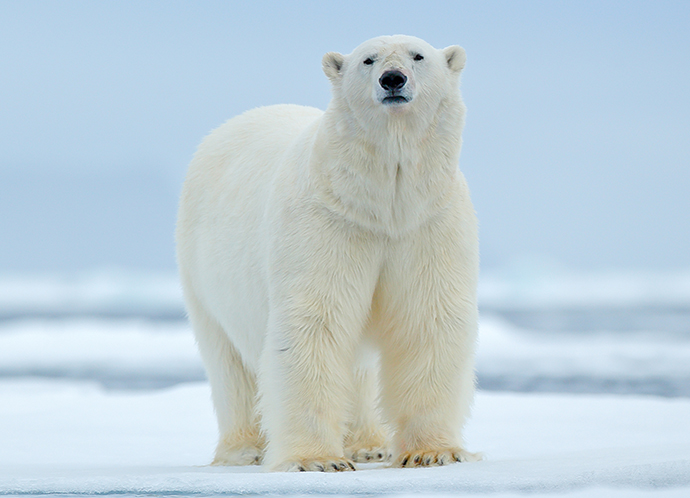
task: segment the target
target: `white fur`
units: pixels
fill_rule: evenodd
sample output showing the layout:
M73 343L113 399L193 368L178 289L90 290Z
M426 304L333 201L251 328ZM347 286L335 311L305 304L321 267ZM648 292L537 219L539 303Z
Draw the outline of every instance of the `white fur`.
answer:
M461 429L468 414L474 390L473 367L477 325L476 290L478 271L477 225L465 180L457 168L465 110L458 89L459 74L465 64L465 50L455 46L441 51L414 37L394 36L368 40L348 56L332 53L323 56L324 71L332 82L333 98L327 110L285 105L255 109L225 123L204 139L191 163L181 199L177 232L178 261L189 315L209 377L221 436L214 463L236 465L265 462L273 470L346 470L354 460L385 459L390 450L401 466L434 465L477 458L462 449ZM379 79L386 70L398 70L407 77L407 104L383 105ZM378 397L387 425L379 421ZM380 363L380 397L375 375Z

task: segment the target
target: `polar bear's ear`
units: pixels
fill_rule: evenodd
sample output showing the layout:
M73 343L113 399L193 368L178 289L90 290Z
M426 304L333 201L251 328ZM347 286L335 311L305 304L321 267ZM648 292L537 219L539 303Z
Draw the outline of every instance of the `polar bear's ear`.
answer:
M327 52L323 57L322 62L323 70L326 75L331 81L335 81L340 79L341 74L341 70L344 64L345 58L342 54L335 52Z
M443 53L446 59L449 69L453 72L459 73L464 67L466 62L466 52L462 47L455 45L443 49Z

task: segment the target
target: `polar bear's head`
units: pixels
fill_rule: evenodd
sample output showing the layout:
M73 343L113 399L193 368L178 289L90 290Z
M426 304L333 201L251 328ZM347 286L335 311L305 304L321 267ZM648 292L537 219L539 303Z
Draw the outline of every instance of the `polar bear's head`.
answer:
M349 109L360 123L371 123L383 118L403 119L404 115L413 114L416 120L425 117L432 120L442 102L449 100L458 102L463 111L458 88L458 78L465 64L466 57L464 49L458 46L452 46L439 50L420 39L409 36L398 35L379 37L366 41L348 55L330 52L323 57L323 70L332 83L334 102Z

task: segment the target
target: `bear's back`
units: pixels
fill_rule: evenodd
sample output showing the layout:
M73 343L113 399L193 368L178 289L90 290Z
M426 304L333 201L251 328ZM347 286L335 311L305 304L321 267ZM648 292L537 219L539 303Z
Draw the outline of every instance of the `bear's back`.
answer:
M190 174L199 169L230 168L241 174L239 170L247 163L256 168L257 159L263 158L269 168L274 165L276 159L286 151L292 141L311 123L324 113L320 109L295 105L275 105L253 109L231 119L211 132L200 145L190 166ZM255 168L251 175L261 174Z
M274 172L292 143L308 125L324 113L318 109L294 105L276 105L253 109L231 119L211 132L199 146L189 168L181 199L181 211L195 219L198 223L211 213L223 213L228 217L235 209L247 212L250 204L263 204Z

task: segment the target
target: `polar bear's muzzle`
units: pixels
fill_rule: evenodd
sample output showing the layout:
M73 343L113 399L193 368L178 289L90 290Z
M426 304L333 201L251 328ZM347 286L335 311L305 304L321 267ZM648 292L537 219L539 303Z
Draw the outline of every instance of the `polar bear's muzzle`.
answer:
M383 73L379 80L380 88L383 90L381 98L381 102L386 105L399 105L407 103L411 100L411 96L407 90L406 85L408 78L401 72L397 70L390 70Z

